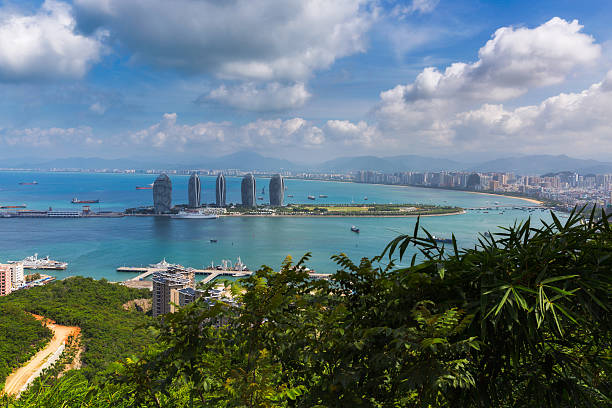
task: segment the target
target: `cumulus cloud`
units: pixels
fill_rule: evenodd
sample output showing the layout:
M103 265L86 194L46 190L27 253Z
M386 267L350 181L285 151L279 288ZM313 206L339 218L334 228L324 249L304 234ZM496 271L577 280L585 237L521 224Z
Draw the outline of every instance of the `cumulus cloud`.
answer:
M306 89L304 83L297 83L286 86L276 82L269 83L262 86L252 82L248 82L237 86L229 87L223 85L213 90L198 101L203 102L207 100L218 102L232 107L245 110L262 112L273 111L280 111L303 106L305 102L309 99L311 95Z
M459 113L450 123L456 134L454 138L455 143L475 146L484 150L498 149L500 145L511 146L513 150L525 153L540 151L571 152L575 154L593 154L599 151L610 151L612 147L612 124L610 120L612 101L612 71L609 71L604 80L579 93L563 93L546 99L537 105L524 106L508 110L502 105L486 104L477 109Z
M346 120L328 120L324 129L329 138L344 145L355 145L363 147L373 147L376 142L382 141L382 136L379 130L374 126L370 125L364 121L359 121L357 124ZM386 145L391 141L387 138L385 141Z
M505 27L498 29L491 38L479 51L479 59L473 63L455 62L442 71L432 66L423 70L411 84L397 86L380 94L381 100L375 111L378 127L385 134L391 134L408 142L419 140L422 146L449 148L457 142L453 122L457 114L472 109L477 109L483 104L489 104L516 98L535 88L560 83L575 69L596 63L601 55L601 46L595 43L594 38L582 32L582 27L576 20L569 22L556 17L535 28L522 28ZM497 107L485 105L482 109L494 111ZM504 125L509 128L516 124L508 122Z
M14 81L48 79L67 79L83 77L93 63L98 61L104 49L102 42L104 31L100 31L92 37L85 36L76 32L76 22L71 13L71 6L65 3L53 0L46 0L35 14L28 15L22 14L8 8L0 9L0 80L9 81Z
M321 129L309 122L301 118L265 120L258 120L242 126L236 126L229 122L212 122L198 123L194 125L184 125L177 123L177 113L166 113L160 122L145 129L131 133L127 139L131 143L154 146L152 147L182 151L188 148L205 147L214 147L216 151L223 150L227 152L247 148L252 148L256 150L264 150L272 147L276 148L285 147L316 147L324 143L325 137Z
M229 1L203 0L198 1L186 0L74 0L80 27L87 32L93 32L101 27L106 28L134 53L135 58L163 67L169 67L197 73L211 73L223 78L274 81L304 81L314 70L327 68L338 58L366 50L365 35L376 15L372 0L238 0Z
M41 148L46 148L61 145L68 145L72 146L77 145L99 145L103 142L94 136L91 128L86 126L74 128L37 128L15 129L8 129L0 132L0 142L10 147L20 145Z

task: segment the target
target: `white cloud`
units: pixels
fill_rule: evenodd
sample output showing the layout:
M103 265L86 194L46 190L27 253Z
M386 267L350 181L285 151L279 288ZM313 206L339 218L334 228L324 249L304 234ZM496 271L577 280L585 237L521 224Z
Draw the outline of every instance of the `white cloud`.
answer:
M106 106L99 102L96 102L91 105L90 104L89 110L100 115L102 115L106 112L107 108Z
M356 124L346 120L328 120L324 128L327 135L333 140L341 143L345 145L355 145L363 147L374 147L376 143L382 141L381 136L382 136L377 128L368 124L364 121L360 121ZM388 144L391 140L387 139L384 143Z
M397 86L380 94L382 100L375 110L376 124L383 134L402 139L405 143L418 142L421 148L450 148L457 143L453 122L457 114L473 109L479 109L480 105L513 99L534 88L560 83L576 68L595 64L600 57L601 48L592 37L582 32L582 26L576 21L569 22L558 18L553 19L533 29L506 27L498 29L492 37L479 51L479 60L473 63L453 63L442 72L434 67L425 68L411 84ZM503 125L510 129L516 123L508 122ZM497 107L484 106L492 113ZM467 150L473 147L461 146Z
M15 129L10 129L0 132L0 141L4 144L10 147L15 146L27 146L39 148L46 148L61 145L67 145L71 146L78 145L88 145L92 146L99 145L103 142L94 136L91 128L86 126L74 128L37 128Z
M481 101L489 100L498 101L514 98L527 92L531 88L561 83L573 69L595 63L601 55L601 46L594 43L594 38L581 32L583 27L575 20L571 22L556 17L533 29L506 27L498 29L493 36L479 51L479 60L470 64L460 62L454 63L441 72L435 67L428 67L420 73L412 84L398 86L391 90L381 94L382 101L394 101L400 98L408 102L421 100L444 99L466 99Z
M102 30L94 37L83 36L75 31L76 22L71 13L71 6L65 3L53 0L46 0L38 11L32 15L20 14L7 8L0 9L0 80L9 81L79 78L83 77L93 63L97 62L104 49L101 39L105 34Z
M315 70L328 68L337 58L364 51L366 47L365 34L374 20L376 13L374 0L240 0L227 1L207 0L195 1L189 0L74 0L80 26L84 31L105 27L133 52L136 58L163 67L169 67L197 73L211 73L223 78L274 81L304 81Z
M510 146L513 151L528 153L545 151L559 153L571 152L578 155L592 155L602 151L612 151L612 123L609 119L612 114L612 71L609 71L604 80L579 93L563 93L546 99L538 105L523 106L510 110L505 109L502 105L494 105L486 104L478 109L460 113L450 122L455 134L454 143L464 146L472 146L480 150L498 150L502 146Z
M433 12L437 6L440 0L414 0L408 5L397 5L391 9L390 15L394 17L402 18L402 19L411 14L416 13L425 14Z
M317 147L325 142L325 138L322 130L311 123L301 118L265 120L258 120L242 126L237 126L227 122L208 122L191 125L182 125L177 123L177 113L166 113L160 122L146 129L130 133L127 139L130 143L149 145L155 148L179 151L194 148L214 147L215 151L222 151L227 152L250 148L261 151L271 148L292 147Z
M257 84L252 82L248 82L240 85L229 88L223 85L215 89L203 98L221 103L236 108L252 111L266 112L267 111L280 111L303 106L305 102L309 99L311 95L306 89L304 83L296 83L292 85L285 86L277 82L269 83L263 86Z

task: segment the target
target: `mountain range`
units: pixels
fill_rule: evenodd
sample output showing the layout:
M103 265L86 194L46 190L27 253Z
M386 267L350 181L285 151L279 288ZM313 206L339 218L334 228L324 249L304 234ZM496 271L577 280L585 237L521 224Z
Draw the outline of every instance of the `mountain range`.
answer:
M72 157L49 160L35 159L7 159L0 161L0 166L4 168L37 169L89 169L93 170L108 169L170 169L174 170L195 169L234 169L244 171L254 170L263 171L349 172L363 170L386 172L421 171L445 171L510 172L521 174L537 175L567 171L576 172L580 174L594 174L612 173L612 162L573 158L565 155L534 155L504 158L478 163L461 162L450 159L411 155L392 156L388 157L366 156L342 157L316 164L302 164L283 159L266 157L254 152L243 151L232 154L213 158L204 158L184 163L175 163L162 159L151 160L135 159L113 159Z

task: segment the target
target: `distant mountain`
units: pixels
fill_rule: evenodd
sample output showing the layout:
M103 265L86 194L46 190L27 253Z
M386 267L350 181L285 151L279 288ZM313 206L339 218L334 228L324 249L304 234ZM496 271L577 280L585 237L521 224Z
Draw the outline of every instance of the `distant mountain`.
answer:
M464 163L460 163L452 160L419 156L415 155L400 155L402 156L383 157L369 156L347 157L334 159L323 163L317 166L319 170L330 171L348 171L369 170L387 172L420 171L441 171L460 170L468 166Z
M502 172L512 172L522 174L540 175L546 173L555 173L567 171L574 172L581 174L594 173L612 173L612 163L586 159L578 159L569 157L565 155L531 155L529 156L504 158L485 162L471 168L472 171L489 172L497 171Z
M612 162L606 162L572 158L565 155L535 155L497 159L475 165L442 158L436 158L414 155L405 155L385 157L369 156L341 157L318 164L301 165L285 159L270 158L251 151L242 151L219 157L202 158L197 160L186 160L181 165L166 159L154 158L122 159L82 158L76 157L50 160L29 158L25 159L7 159L0 161L0 167L43 169L61 168L66 169L172 169L180 170L189 169L228 169L264 171L301 170L331 172L352 172L362 170L370 170L390 173L409 171L466 171L489 172L513 172L518 174L537 175L570 171L582 174L595 174L612 173Z

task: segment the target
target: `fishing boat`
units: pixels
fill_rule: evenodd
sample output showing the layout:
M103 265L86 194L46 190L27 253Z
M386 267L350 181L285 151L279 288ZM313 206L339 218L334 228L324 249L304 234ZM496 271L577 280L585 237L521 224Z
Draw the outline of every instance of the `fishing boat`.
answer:
M99 199L95 200L79 200L78 198L74 197L71 202L73 204L86 204L99 203L100 201Z
M351 231L357 233L361 232L360 231L360 229L356 226L353 225L351 228Z
M433 236L432 237L436 242L443 243L452 243L452 239L439 237Z

